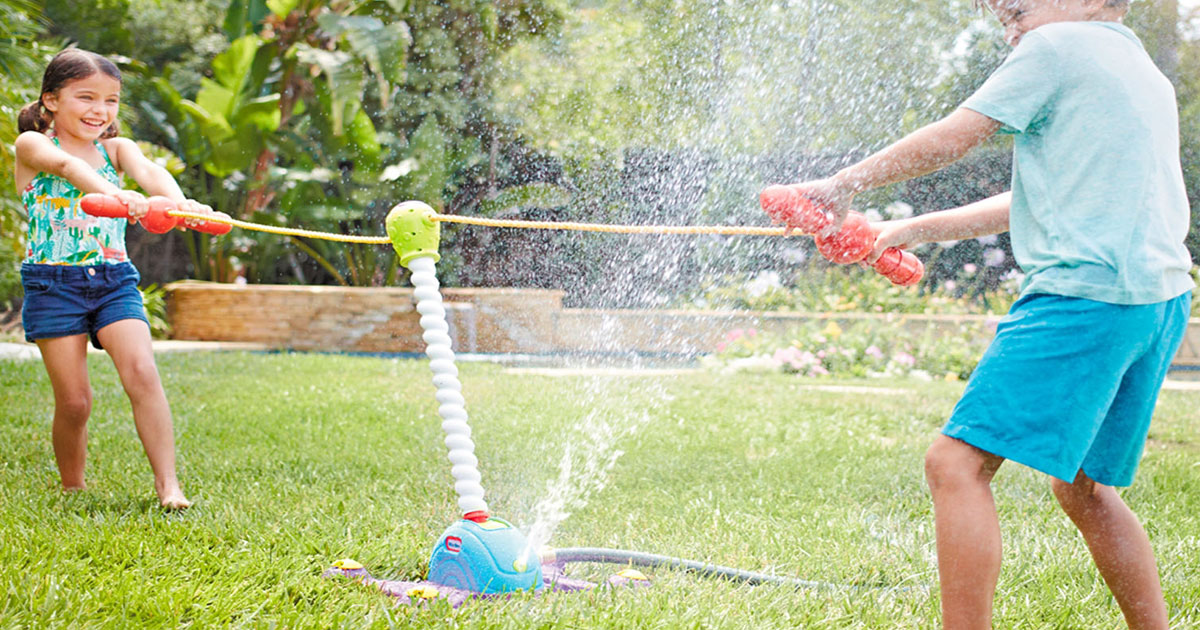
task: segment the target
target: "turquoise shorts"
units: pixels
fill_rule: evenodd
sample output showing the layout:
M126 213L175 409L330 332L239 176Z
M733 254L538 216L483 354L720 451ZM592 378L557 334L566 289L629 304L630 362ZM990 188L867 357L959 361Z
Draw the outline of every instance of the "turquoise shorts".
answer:
M1020 299L998 326L996 335L976 369L942 433L991 453L1033 468L1067 482L1073 482L1081 469L1093 481L1110 486L1130 486L1143 450L1158 392L1185 333L1192 299L1189 292L1169 301L1145 305L1120 305L1050 294L1033 294Z

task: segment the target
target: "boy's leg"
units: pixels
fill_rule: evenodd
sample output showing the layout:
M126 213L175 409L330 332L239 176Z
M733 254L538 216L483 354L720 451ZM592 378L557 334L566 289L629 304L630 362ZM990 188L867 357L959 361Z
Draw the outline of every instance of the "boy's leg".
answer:
M180 487L176 473L175 448L170 408L157 371L148 327L144 321L136 319L125 319L110 324L97 331L97 337L114 362L125 390L131 401L135 424L155 477L155 488L162 506L172 508L182 508L190 505Z
M86 360L86 334L36 340L52 386L55 402L52 430L52 442L63 488L68 491L86 488L84 474L87 450L87 424L92 404L92 392L89 383Z
M990 486L992 478L1004 459L981 450L957 439L939 435L926 453L925 464L926 476L934 502L936 536L943 625L946 630L956 630L978 628L990 630L993 602L1001 561L1001 540L998 518Z
M1136 517L1113 488L1095 482L1080 471L1074 482L1069 484L1057 479L1052 480L1053 491L1061 506L1080 531L1103 578L1114 595L1131 630L1168 629L1168 616L1152 548L1147 535Z

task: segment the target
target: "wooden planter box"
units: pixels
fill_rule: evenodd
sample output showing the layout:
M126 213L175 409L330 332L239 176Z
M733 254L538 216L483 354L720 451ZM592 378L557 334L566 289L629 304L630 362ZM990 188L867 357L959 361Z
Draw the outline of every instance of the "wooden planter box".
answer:
M996 318L976 316L868 314L860 313L816 314L738 311L624 310L563 309L563 291L538 289L444 288L443 295L451 337L457 352L506 353L645 353L694 356L712 352L731 329L741 328L781 334L809 320L833 320L844 326L863 319L886 317L900 327L955 331L965 324L982 323L981 334L990 334ZM381 353L421 353L425 347L410 288L355 288L316 286L219 284L188 281L167 285L167 311L175 339L250 342L280 349ZM1200 318L1192 319L1175 365L1200 368Z

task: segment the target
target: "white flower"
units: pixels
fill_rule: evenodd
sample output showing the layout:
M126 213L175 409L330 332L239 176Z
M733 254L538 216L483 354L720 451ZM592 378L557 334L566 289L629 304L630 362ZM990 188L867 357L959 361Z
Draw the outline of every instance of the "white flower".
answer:
M914 210L912 206L906 203L897 201L889 205L883 209L883 214L893 219L912 217Z
M777 272L771 271L762 271L757 274L754 279L749 282L747 286L747 291L750 296L756 298L761 296L770 290L782 287L780 276Z
M788 248L781 251L781 256L785 262L793 264L801 264L806 260L807 254L802 248Z
M994 267L1002 265L1007 259L1007 255L1001 248L989 248L984 251L983 256L984 264L989 267Z

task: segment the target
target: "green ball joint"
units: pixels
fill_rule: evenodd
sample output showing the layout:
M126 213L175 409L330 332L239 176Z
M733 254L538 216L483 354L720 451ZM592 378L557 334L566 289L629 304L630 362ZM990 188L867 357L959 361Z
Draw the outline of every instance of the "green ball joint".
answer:
M386 219L386 231L399 257L399 262L406 267L414 259L424 256L432 257L435 263L439 260L440 226L434 219L436 212L427 204L417 201L406 201L395 206L389 213Z

